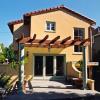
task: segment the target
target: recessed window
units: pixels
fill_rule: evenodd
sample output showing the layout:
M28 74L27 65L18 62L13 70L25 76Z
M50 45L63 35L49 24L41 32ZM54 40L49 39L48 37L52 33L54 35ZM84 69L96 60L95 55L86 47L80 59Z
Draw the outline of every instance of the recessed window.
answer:
M46 31L55 31L55 22L46 21Z
M74 28L74 39L83 39L84 31L86 30L83 28ZM82 46L75 45L74 48L74 52L82 52Z

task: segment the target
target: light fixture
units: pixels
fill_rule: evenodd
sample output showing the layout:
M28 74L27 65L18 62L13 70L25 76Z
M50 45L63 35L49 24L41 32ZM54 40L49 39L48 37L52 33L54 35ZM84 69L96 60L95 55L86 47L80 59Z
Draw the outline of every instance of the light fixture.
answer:
M29 55L29 51L26 51L26 57L30 56Z

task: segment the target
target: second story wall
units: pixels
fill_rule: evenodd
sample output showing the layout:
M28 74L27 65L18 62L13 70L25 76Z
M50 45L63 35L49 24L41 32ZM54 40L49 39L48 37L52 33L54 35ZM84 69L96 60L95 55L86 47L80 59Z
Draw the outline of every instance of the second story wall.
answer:
M73 37L71 38L74 39L74 28L84 28L85 30L85 38L88 38L89 31L88 30L90 26L90 24L85 21L83 21L83 20L68 13L58 10L58 11L51 12L37 15L33 16L31 16L31 29L30 34L31 32L31 36L32 38L35 33L37 35L37 39L42 39L44 36L49 35L49 39L52 39L57 36L60 36L60 40L61 40L69 36ZM67 58L69 61L73 59L73 60L78 59L76 60L81 60L82 58L82 53L80 54L76 54L74 51L74 46L72 46L68 48L66 52L67 52L68 55ZM56 23L56 27L55 32L52 32L46 31L46 21L54 22ZM87 47L87 58L89 58L89 50Z
M85 38L88 38L88 28L90 25L81 19L74 16L68 13L58 10L59 11L50 12L38 15L32 16L31 17L31 37L35 34L37 34L37 38L41 39L42 38L46 35L48 34L49 35L49 39L51 39L55 37L56 36L60 35L61 39L62 39L68 36L72 36L73 39L74 27L81 28L85 28ZM52 32L46 31L46 21L56 22L54 23L56 23L56 27L55 32Z

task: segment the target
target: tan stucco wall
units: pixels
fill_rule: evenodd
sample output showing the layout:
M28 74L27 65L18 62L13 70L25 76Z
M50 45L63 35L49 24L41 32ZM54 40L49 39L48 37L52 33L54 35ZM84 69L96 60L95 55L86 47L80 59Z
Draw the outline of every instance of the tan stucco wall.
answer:
M85 34L86 34L85 36L87 39L88 35L88 30L89 24L84 21L83 21L80 19L66 13L62 11L55 11L53 12L47 13L34 16L31 17L31 36L33 36L33 34L37 34L37 38L41 38L40 39L44 37L44 36L48 34L50 36L50 40L52 37L53 39L55 35L56 36L60 35L61 36L61 40L62 39L68 36L72 36L73 38L73 35L74 29L72 28L76 27L81 28L85 28ZM46 21L51 21L56 22L56 29L55 33L47 32L45 29Z
M90 25L86 22L81 19L74 16L70 14L66 13L62 11L53 11L55 12L51 12L38 15L32 16L31 15L31 19L30 34L32 38L34 34L38 35L36 37L36 39L43 39L44 36L49 35L49 38L50 40L57 36L60 36L60 40L61 40L69 36L71 36L73 40L74 32L74 27L81 28L85 28L85 38L88 38L88 27L90 27ZM33 68L32 70L33 62L33 54L37 53L39 54L43 53L41 54L48 54L48 49L46 48L39 48L31 47L27 47L26 46L25 51L29 51L28 61L29 62L25 64L25 74L32 74ZM73 47L74 46L70 47L69 47L65 49L59 48L55 48L51 49L51 54L65 54L66 56L66 62L74 61L78 61L82 59L82 54L75 54L73 50L74 50ZM49 21L56 22L56 31L52 33L53 32L47 32L45 28L46 28L46 21ZM14 31L18 33L23 32L22 30L26 29L22 27L23 26L23 22L22 24L18 24L14 26ZM87 59L88 57L88 47L87 49ZM28 30L25 30L25 31L26 32ZM28 28L27 26L26 28ZM23 29L20 29L21 28ZM88 62L88 59L87 60Z
M25 66L25 75L29 75L33 74L33 68L34 64L33 66L34 62L33 56L37 54L50 54L55 55L62 54L66 55L65 58L66 56L65 60L66 58L66 66L67 68L69 64L68 63L76 61L80 61L78 60L82 59L82 55L73 55L71 51L71 48L73 47L63 48L51 48L49 53L48 48L43 48L37 47L39 48L33 47L25 47L25 55L28 50L29 54L28 59L25 63L26 63ZM73 67L71 66L73 65L69 66L69 67ZM78 73L77 74L78 76Z
M60 40L65 38L69 36L71 36L73 40L74 36L73 38L74 34L74 27L83 28L85 28L85 38L88 38L88 28L90 25L81 19L78 18L68 13L66 13L62 11L53 11L55 12L51 12L47 13L34 16L31 17L31 36L32 38L34 34L36 34L38 39L40 39L44 37L44 36L48 34L49 35L49 39L51 39L57 36L60 36ZM70 55L69 56L67 56L67 60L69 61L78 59L76 60L78 60L82 58L82 56L80 55L75 54L77 55L75 55L73 51L73 49L74 51L73 46L69 48L67 48L67 50L66 54ZM56 22L56 31L54 33L50 32L47 32L45 28L46 28L46 21L51 21ZM87 51L88 53L88 48ZM87 55L88 57L88 54Z

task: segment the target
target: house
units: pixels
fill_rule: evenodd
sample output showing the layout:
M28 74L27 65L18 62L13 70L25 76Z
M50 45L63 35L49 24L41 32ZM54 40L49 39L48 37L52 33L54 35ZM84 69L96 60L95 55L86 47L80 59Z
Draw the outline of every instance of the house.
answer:
M92 55L93 55L92 58L94 62L98 62L98 65L97 66L93 68L93 78L95 81L95 89L99 91L100 91L100 85L98 84L100 84L99 80L100 72L100 44L99 46L100 38L100 27L96 27L98 28L94 28L93 31L93 42Z
M81 78L81 72L75 67L75 63L78 61L83 59L82 46L86 46L86 61L89 62L91 57L91 53L89 51L91 48L91 44L89 47L90 42L91 34L90 35L91 26L96 24L94 21L80 14L61 5L62 6L59 6L42 10L34 11L23 15L23 19L10 22L8 24L13 36L13 43L14 49L17 55L20 48L22 49L21 54L22 59L23 57L23 56L28 58L28 60L22 67L22 75L30 76L34 79L52 79L56 80L57 79L59 80L68 78L72 77L76 77Z
M100 39L100 27L99 27L95 29L94 28L93 41L93 51L92 49L93 53L93 58L95 61L96 56L95 58L96 55L94 54L98 54L96 53L100 52L100 47L99 43Z

